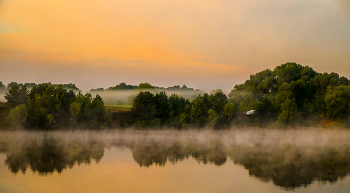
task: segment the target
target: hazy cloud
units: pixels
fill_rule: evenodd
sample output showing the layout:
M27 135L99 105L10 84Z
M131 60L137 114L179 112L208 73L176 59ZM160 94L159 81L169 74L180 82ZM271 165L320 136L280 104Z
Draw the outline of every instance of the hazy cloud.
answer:
M13 79L38 79L42 77L41 81L50 81L54 77L61 81L86 85L92 77L96 81L89 87L107 87L122 81L130 80L136 84L147 81L160 86L174 86L170 84L187 84L206 90L221 88L225 91L230 87L247 79L249 75L268 68L272 69L285 62L296 62L304 65L308 65L321 72L335 71L344 76L350 77L349 65L350 59L350 33L349 14L349 1L341 0L336 1L314 0L289 0L285 1L273 0L259 1L255 0L239 1L220 0L215 2L206 0L200 2L184 0L156 1L147 1L126 0L101 2L96 0L87 1L81 0L73 1L27 1L13 0L0 4L0 28L5 23L15 29L22 29L18 32L0 33L0 69L6 69L0 73L3 82L9 82ZM20 74L24 67L33 71L31 75ZM52 76L40 75L40 72L53 72ZM11 76L4 74L11 71Z

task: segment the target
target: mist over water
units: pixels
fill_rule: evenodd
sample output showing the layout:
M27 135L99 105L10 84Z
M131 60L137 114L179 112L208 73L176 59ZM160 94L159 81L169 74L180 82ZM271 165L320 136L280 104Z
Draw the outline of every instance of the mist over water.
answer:
M324 129L314 128L279 130L273 129L245 128L226 130L185 130L181 131L175 130L136 130L74 131L34 132L24 131L8 132L2 131L0 137L0 154L6 154L5 164L12 173L26 173L29 169L39 175L44 176L53 172L64 173L66 169L75 167L81 164L99 163L103 158L106 150L111 148L126 149L131 152L134 163L144 168L152 166L168 167L169 164L174 164L193 159L200 164L212 164L221 167L230 162L245 168L250 175L264 182L270 182L285 190L291 190L303 186L307 187L315 181L332 184L347 177L350 173L350 131L339 129Z

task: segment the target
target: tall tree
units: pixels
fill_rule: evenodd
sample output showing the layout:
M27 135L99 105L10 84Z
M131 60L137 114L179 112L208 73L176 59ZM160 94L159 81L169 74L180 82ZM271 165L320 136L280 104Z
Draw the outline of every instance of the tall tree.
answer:
M146 125L152 120L155 118L156 111L155 107L156 107L155 103L154 94L153 94L148 91L146 92L140 92L136 97L133 102L131 110L132 112L132 114L135 120L141 122L139 123L143 123L144 121L144 125Z
M22 104L26 104L27 102L28 96L28 92L26 88L26 86L19 87L17 83L13 83L6 94L4 96L7 101L7 104L13 107L15 107Z

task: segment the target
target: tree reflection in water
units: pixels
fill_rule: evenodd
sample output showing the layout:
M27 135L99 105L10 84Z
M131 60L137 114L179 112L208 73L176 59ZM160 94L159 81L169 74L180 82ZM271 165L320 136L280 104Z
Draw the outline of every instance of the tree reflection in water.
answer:
M343 138L344 143L324 143L320 145L299 145L291 143L282 143L283 139L278 140L273 143L266 143L266 140L256 139L243 143L236 140L226 140L230 138L240 139L232 135L221 135L211 134L212 136L202 139L199 135L171 137L160 134L154 135L117 133L117 135L112 135L100 133L88 132L82 136L78 133L70 134L45 133L27 135L31 137L11 137L11 135L0 138L1 152L7 155L5 162L11 172L16 173L21 172L25 173L28 167L33 171L43 175L54 172L61 173L64 169L71 168L76 164L90 164L93 159L98 163L102 158L106 147L125 147L130 149L134 160L141 167L148 167L152 165L164 166L168 162L173 164L191 157L199 163L221 165L225 164L228 158L235 164L241 165L248 170L249 174L263 181L271 181L276 185L288 190L294 189L301 186L306 186L316 181L334 183L350 174L350 147L347 143L348 139Z
M21 146L12 148L12 151L7 152L7 158L5 161L5 163L14 174L20 171L25 174L28 165L33 172L37 172L42 175L56 171L60 173L68 167L71 168L76 164L80 165L81 163L90 164L93 158L97 163L102 159L104 152L104 146L100 143L95 142L97 141L90 141L86 143L79 143L72 141L67 144L63 143L59 139L52 136L44 136L42 139L32 140L27 139Z

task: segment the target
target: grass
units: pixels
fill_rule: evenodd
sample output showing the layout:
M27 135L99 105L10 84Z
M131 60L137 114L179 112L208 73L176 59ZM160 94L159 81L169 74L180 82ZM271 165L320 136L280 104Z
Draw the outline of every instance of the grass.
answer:
M105 105L105 109L107 110L111 110L111 112L115 112L126 111L130 111L132 106L130 105Z

